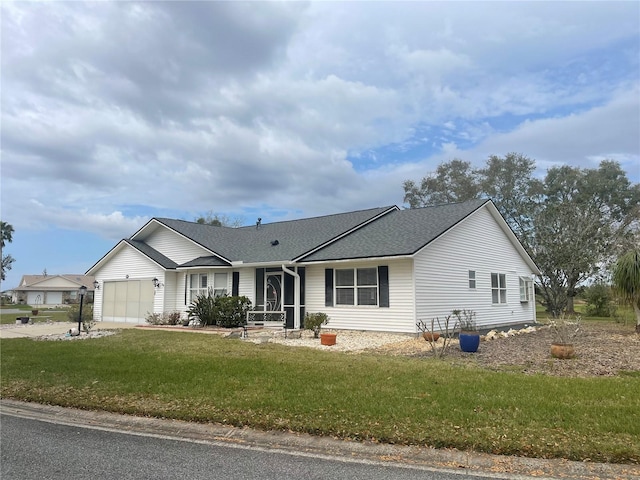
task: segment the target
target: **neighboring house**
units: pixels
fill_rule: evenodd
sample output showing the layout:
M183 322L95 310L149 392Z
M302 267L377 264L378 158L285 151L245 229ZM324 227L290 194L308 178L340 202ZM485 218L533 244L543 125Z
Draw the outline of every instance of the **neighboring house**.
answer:
M19 286L14 288L12 301L15 303L26 304L42 307L48 307L60 305L77 303L79 299L78 289L83 285L87 287L87 292L86 301L91 301L93 297L94 284L95 278L89 275L75 274L69 274L67 275L24 275L21 280Z
M329 328L407 332L416 332L416 319L428 321L435 317L443 318L454 309L474 309L479 327L500 326L536 322L532 276L540 272L490 200L477 200L461 203L407 210L392 206L298 220L236 228L221 227L163 218L153 218L132 236L119 242L86 273L97 278L99 286L95 293L94 315L96 320L122 321L142 323L148 312L185 311L198 294L207 293L248 296L257 311L281 312L289 328L301 328L305 312L325 312L330 316Z

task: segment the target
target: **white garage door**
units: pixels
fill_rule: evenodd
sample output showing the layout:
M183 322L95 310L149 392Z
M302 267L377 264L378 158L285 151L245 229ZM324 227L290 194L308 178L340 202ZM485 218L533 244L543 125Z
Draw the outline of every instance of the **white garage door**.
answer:
M27 295L27 303L32 306L44 304L44 292L33 291L29 291Z
M57 305L62 304L62 292L46 292L46 299L45 303L51 305Z
M143 323L147 313L153 312L154 289L152 281L146 280L127 280L129 281L109 282L104 282L102 319L105 321Z

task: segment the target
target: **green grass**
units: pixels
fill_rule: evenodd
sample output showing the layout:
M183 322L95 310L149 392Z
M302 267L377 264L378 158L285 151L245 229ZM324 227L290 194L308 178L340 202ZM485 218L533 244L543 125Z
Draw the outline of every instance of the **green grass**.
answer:
M48 316L50 321L59 322L64 322L68 321L68 313L63 308L47 309L38 308L39 313L38 316L32 316L32 307L29 305L9 305L0 308L0 324L14 324L17 317L26 316L33 318L34 323L47 321L43 317ZM8 309L12 310L19 309L23 313L4 313Z
M405 358L376 355L354 355L269 344L258 345L206 335L170 332L123 330L119 335L77 342L35 342L29 339L0 340L0 356L2 372L1 397L90 409L268 429L278 429L356 439L367 439L381 442L473 449L490 453L634 463L640 463L640 378L630 375L608 378L564 378L491 372L428 358Z

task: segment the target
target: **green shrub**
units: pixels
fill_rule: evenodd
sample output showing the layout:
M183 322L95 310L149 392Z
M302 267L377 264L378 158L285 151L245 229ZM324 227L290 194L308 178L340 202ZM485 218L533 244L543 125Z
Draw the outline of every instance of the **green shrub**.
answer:
M588 316L605 317L615 316L616 308L613 299L613 295L610 287L601 282L599 282L589 287L584 290L584 298L586 302L585 312Z
M79 314L80 304L74 304L68 309L67 316L70 322L78 322L79 318ZM88 305L84 304L82 311L82 322L86 323L90 322L93 318L93 306L90 304Z
M251 301L245 296L222 296L215 299L216 309L216 325L227 328L233 328L245 325L247 312L251 309Z
M245 296L226 296L214 297L211 291L206 294L199 295L191 304L188 310L189 318L197 317L200 321L201 325L212 325L221 326L227 328L232 328L244 325L246 321L246 315L251 307L251 301Z
M318 338L320 331L321 327L329 322L329 316L325 313L320 312L316 313L306 313L304 320L304 328L308 330L312 330L314 334L314 338Z
M190 319L196 317L200 322L201 326L210 325L214 325L216 320L216 300L211 291L206 294L201 294L197 296L195 300L191 303L187 312Z

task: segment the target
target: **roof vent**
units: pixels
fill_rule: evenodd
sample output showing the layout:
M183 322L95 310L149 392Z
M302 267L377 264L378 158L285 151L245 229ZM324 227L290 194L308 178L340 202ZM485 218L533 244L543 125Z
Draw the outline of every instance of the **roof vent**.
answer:
M259 218L258 219L256 223L256 229L259 229L261 225L261 220L263 219Z
M279 245L279 241L277 240L272 240L271 243L272 246L276 246Z

